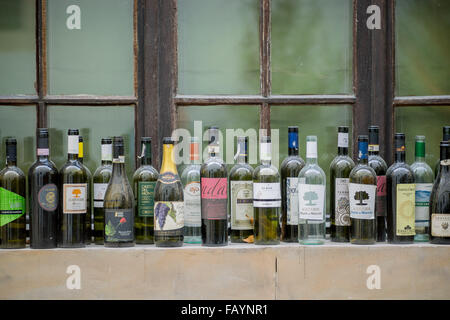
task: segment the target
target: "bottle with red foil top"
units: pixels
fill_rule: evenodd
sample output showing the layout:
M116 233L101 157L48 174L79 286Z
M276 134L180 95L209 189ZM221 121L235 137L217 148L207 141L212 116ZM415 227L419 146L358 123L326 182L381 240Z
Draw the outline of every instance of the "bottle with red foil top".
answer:
M368 148L369 158L369 165L375 172L377 176L377 186L376 209L376 220L377 238L377 242L386 242L386 178L387 164L379 154L379 127L374 125L369 127L369 144Z
M201 203L201 217L202 223L201 227L202 239L203 246L226 246L228 243L228 220L227 207L228 199L227 194L228 178L227 169L223 161L220 156L219 135L219 131L218 127L209 127L209 142L208 151L209 157L202 165L200 171Z

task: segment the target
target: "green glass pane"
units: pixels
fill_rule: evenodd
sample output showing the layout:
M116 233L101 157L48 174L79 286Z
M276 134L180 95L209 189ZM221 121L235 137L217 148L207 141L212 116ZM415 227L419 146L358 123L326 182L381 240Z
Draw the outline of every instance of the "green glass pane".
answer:
M280 143L280 162L288 156L288 126L299 126L299 154L306 162L306 136L311 135L317 136L318 142L318 164L325 172L327 179L327 193L330 189L329 180L330 176L329 171L330 164L337 153L337 127L342 125L349 126L349 136L351 142L352 132L352 106L273 106L271 109L271 129L279 129ZM330 209L329 197L327 194L327 213ZM352 146L349 142L349 153L352 154Z
M35 0L0 0L0 95L13 95L26 94L30 95L37 94L34 85L36 78L35 34Z
M259 0L178 0L178 87L179 93L186 94L258 94L260 89L259 78L259 42L258 37L259 31Z
M396 94L401 96L408 95L435 95L450 94L450 61L449 57L450 47L450 1L446 0L396 0Z
M436 106L434 107L427 106L423 107L399 107L395 109L395 124L396 132L401 132L406 134L406 162L410 164L414 162L415 135L424 135L426 138L426 154L425 159L432 169L434 170L440 156L440 142L442 139L442 127L450 124L450 106Z
M304 0L300 1L284 0L272 0L272 93L277 94L343 94L352 92L352 0Z
M124 136L125 148L126 169L129 178L131 178L135 167L135 151L134 125L135 119L134 106L110 106L106 107L72 106L48 106L48 125L50 129L50 139L51 157L59 169L67 161L67 130L70 128L79 129L84 141L84 164L94 173L95 169L101 164L101 138L105 137Z
M48 0L47 6L48 24L47 40L48 54L48 85L50 94L74 94L117 95L134 95L133 9L133 0L79 0L75 2L71 0Z
M36 118L36 106L0 106L0 168L3 168L5 163L5 138L9 137L13 137L17 139L17 163L26 175L29 168L35 160L35 150Z

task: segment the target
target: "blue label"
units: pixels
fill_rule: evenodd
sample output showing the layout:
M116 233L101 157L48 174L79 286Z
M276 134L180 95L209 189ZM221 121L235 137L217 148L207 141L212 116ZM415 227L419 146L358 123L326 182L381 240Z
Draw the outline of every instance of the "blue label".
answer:
M289 144L289 148L298 149L298 133L296 132L289 132L288 135Z
M367 159L368 157L368 142L358 142L359 152L359 156L358 154L359 159Z

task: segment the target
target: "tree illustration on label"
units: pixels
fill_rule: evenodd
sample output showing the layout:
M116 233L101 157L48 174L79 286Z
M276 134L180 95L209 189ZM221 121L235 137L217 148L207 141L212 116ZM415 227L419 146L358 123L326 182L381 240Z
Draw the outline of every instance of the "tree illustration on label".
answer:
M355 200L359 200L359 203L356 203L356 205L367 205L367 203L364 203L363 200L368 200L369 198L369 194L365 191L360 191L355 193L354 198Z
M81 194L81 190L79 189L75 189L72 191L72 195L73 194L75 198L79 198Z
M308 191L310 192L306 192L303 197L303 200L308 201L310 201L304 205L310 206L317 205L311 201L316 200L318 200L318 196L316 192L312 191Z
M449 223L447 222L443 222L441 225L444 230L447 230L449 226Z

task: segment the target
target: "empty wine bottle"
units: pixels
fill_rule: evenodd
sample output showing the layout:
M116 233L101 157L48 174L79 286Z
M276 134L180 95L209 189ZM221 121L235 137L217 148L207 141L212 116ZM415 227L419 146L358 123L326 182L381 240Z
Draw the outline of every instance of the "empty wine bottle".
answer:
M57 227L59 192L59 174L55 165L49 158L49 132L47 128L38 128L36 136L37 146L36 160L29 170L28 175L29 191L30 237L30 247L35 249L54 248L57 246Z
M443 126L442 131L443 129L443 136L442 141L450 141L450 126ZM440 161L439 159L436 163L435 168L435 178L438 176L440 167Z
M92 175L88 167L84 163L84 140L82 136L79 136L78 151L79 149L78 158L82 168L86 171L88 177L87 200L87 209L85 221L86 230L85 233L85 244L90 244L92 241L92 220L93 222L92 213L91 199L92 181Z

